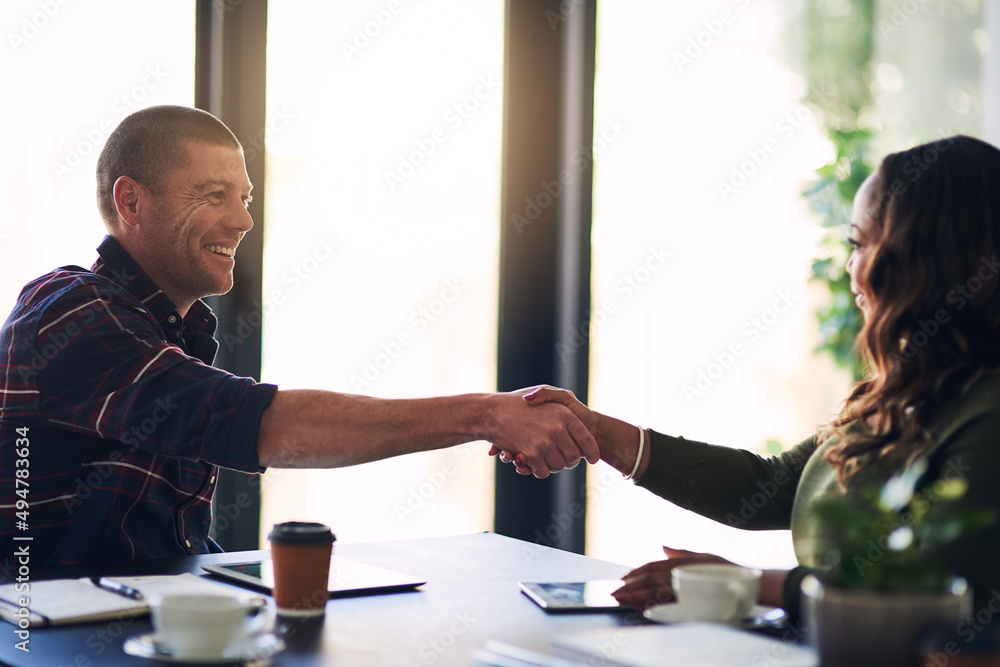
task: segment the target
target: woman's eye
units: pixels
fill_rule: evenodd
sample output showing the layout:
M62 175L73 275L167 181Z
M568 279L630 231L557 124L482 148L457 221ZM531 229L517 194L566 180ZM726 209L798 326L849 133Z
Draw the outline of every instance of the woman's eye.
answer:
M848 241L849 245L851 246L852 250L856 250L860 248L861 244L857 241L849 238Z

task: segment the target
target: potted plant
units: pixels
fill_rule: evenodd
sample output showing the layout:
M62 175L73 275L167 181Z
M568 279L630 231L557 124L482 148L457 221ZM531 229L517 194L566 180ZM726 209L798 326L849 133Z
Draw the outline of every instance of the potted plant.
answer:
M826 571L820 575L811 575L802 582L803 612L807 628L823 665L879 666L916 665L916 649L922 633L932 624L957 624L972 612L972 595L964 579L957 577L933 557L934 550L964 533L984 527L996 519L991 512L963 507L956 503L966 492L967 482L960 478L938 480L917 491L918 483L928 464L920 459L903 472L892 477L884 486L869 487L841 495L833 495L817 500L809 511L830 546Z

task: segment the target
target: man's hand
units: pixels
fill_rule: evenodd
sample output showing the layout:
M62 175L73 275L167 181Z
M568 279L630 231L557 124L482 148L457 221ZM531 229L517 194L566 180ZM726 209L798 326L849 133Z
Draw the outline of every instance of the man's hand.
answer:
M583 457L592 464L600 460L600 452L596 441L589 429L574 411L557 401L531 405L524 398L537 388L531 388L497 395L493 424L489 425L484 438L492 442L491 455L501 452L517 452L518 472L543 478L562 469L575 467Z
M596 443L598 418L596 414L579 401L571 391L558 388L547 385L540 385L513 391L508 394L522 397L523 401L528 405L541 407L546 403L560 404L566 406L587 429ZM534 474L538 477L537 472L529 462L527 457L520 448L508 449L495 442L488 453L492 456L498 454L501 461L505 463L513 462L518 473L524 475ZM596 463L600 456L600 452L598 447L598 459L592 459L586 455L589 463ZM575 463L566 467L571 468L575 467Z
M572 412L588 430L597 443L600 458L625 475L635 472L634 476L637 480L645 470L649 457L650 447L645 447L637 468L636 461L639 456L638 445L639 438L638 427L594 411L578 400L571 391L545 385L513 392L523 395L523 399L526 404L540 408L553 404L564 406ZM532 474L532 467L526 458L516 449L512 450L496 446L489 451L491 455L499 455L503 462L514 462L517 472L524 474ZM648 434L642 437L648 441Z
M671 573L674 568L684 565L705 563L722 564L733 564L718 556L674 549L664 546L663 550L667 556L667 560L650 562L633 570L623 577L624 585L613 593L619 603L641 609L675 600L675 596L671 583Z

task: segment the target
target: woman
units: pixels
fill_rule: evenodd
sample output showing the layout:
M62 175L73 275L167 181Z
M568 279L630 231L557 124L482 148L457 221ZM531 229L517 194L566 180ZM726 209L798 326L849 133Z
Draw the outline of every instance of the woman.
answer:
M957 136L889 155L859 189L851 214L851 254L846 267L865 323L856 343L871 372L852 390L839 416L820 432L779 456L766 459L750 452L691 441L642 429L589 410L567 391L545 386L524 397L533 404L556 400L572 408L597 437L603 459L640 485L676 504L718 521L749 529L791 529L799 568L764 572L760 602L797 610L801 578L823 564L826 555L807 516L810 503L820 496L886 480L921 456L930 464L920 484L959 474L969 482L961 503L1000 511L1000 299L997 294L1000 227L1000 150L970 137ZM1000 524L963 537L938 554L945 564L970 581L979 608L1000 588ZM616 595L621 602L642 606L671 599L670 570L691 562L725 562L720 557L665 548L667 560L650 563L629 572Z

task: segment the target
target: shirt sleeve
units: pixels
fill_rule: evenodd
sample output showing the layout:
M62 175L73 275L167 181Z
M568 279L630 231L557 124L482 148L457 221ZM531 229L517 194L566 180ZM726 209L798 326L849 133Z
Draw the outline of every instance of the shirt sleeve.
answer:
M60 297L40 318L34 350L47 361L38 369L39 405L43 416L58 428L120 442L158 454L201 461L248 472L260 472L256 441L261 417L277 389L209 366L164 340L156 322L133 298L119 290L86 283Z
M762 457L749 451L714 445L651 432L651 448L649 465L637 484L681 507L730 526L755 530L789 529L794 498L803 467L816 448L815 436L774 457Z

